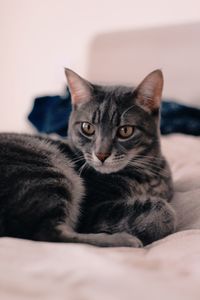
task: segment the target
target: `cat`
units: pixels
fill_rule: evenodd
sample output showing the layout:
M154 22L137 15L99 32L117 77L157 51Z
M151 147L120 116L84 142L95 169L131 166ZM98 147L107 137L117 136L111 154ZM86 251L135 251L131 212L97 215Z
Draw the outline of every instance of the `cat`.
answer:
M146 77L137 88L121 86L102 86L88 82L70 69L65 69L72 100L72 111L69 122L68 138L55 140L46 136L11 133L0 133L0 236L15 237L39 241L85 243L105 247L118 246L141 247L166 236L175 231L176 221L176 215L170 204L173 194L173 183L169 166L162 154L160 144L159 119L159 110L163 85L163 76L161 70L155 70Z

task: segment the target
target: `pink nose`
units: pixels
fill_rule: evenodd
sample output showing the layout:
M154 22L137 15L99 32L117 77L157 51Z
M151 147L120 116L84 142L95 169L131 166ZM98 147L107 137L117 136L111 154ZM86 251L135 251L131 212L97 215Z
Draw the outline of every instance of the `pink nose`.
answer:
M110 153L96 153L97 158L103 163L110 155Z

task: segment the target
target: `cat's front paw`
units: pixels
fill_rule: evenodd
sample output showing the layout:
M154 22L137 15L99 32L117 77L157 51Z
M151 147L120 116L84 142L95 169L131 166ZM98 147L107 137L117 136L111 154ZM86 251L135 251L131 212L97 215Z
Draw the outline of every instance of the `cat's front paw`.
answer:
M127 247L133 247L138 248L143 247L143 245L141 241L135 236L133 236L125 232L121 232L123 233L119 233L113 234L113 235L116 245L116 246Z
M125 232L121 232L123 233L106 234L102 233L103 234L99 234L98 241L99 246L106 247L133 247L138 248L143 247L143 245L141 241L136 237L129 234Z

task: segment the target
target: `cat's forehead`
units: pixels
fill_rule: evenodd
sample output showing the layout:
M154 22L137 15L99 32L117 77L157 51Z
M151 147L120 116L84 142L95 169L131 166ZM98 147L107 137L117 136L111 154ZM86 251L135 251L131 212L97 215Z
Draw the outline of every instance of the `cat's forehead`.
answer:
M118 126L123 118L130 117L130 114L126 114L126 112L129 108L133 106L134 100L133 90L134 89L120 86L96 86L91 100L81 106L77 116L79 118L84 119L94 124L107 124L111 125ZM132 109L131 114L131 119L134 114Z
M100 102L105 101L113 100L113 102L116 102L119 106L123 102L132 98L133 98L134 89L130 87L120 86L95 86L94 89L94 95L96 99L100 101Z
M120 116L119 107L118 107L116 102L111 98L107 99L105 99L105 100L101 102L97 102L97 104L95 108L92 113L92 120L91 120L93 124L110 123L117 126L119 124L120 120Z
M100 123L104 122L109 121L117 125L119 124L121 116L122 116L125 110L130 107L133 103L134 98L133 94L133 90L125 87L119 86L117 87L108 86L104 87L100 87L94 96L93 102L89 103L93 106L93 119L94 123Z

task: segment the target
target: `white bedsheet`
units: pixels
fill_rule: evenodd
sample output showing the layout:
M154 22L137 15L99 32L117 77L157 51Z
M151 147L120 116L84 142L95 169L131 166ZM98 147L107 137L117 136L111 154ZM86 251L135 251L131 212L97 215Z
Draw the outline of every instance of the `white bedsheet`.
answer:
M82 300L117 300L142 299L167 300L171 299L182 300L200 300L200 294L200 139L181 135L174 135L163 139L163 149L171 165L173 171L176 191L173 201L173 205L177 211L179 221L178 230L183 230L154 243L144 249L122 248L99 248L87 245L43 243L7 238L0 238L0 300L15 299L36 299L49 300L53 299Z

